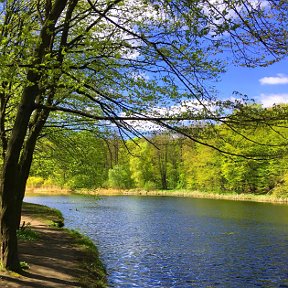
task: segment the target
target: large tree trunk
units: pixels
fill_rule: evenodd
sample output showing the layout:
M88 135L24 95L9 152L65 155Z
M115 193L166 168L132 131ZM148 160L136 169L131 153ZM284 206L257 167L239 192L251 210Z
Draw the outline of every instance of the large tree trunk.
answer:
M19 175L19 163L18 165L19 158L26 134L26 133L31 115L34 108L34 100L38 93L38 85L33 85L24 89L22 100L19 106L15 122L9 142L7 151L3 167L1 182L1 227L1 261L4 268L19 272L20 266L17 250L17 238L16 234L17 226L17 196L18 191L17 186L17 182Z
M49 115L49 111L39 111L35 116L30 126L30 129L24 144L23 130L27 131L28 124L33 110L32 106L31 109L27 109L18 114L21 121L16 121L9 144L10 149L6 157L3 171L1 187L2 196L1 199L2 208L1 219L1 257L2 265L7 269L19 272L20 268L17 249L17 243L16 230L20 227L22 205L25 192L26 184L30 170L37 139ZM30 96L36 96L38 93L37 89L28 91L33 92ZM17 138L16 145L12 140ZM19 143L23 143L20 149L19 151ZM14 152L11 156L10 151ZM19 110L21 112L21 104ZM14 157L18 154L18 158Z
M17 191L16 206L16 221L17 229L19 229L21 221L21 217L22 205L25 194L26 185L30 170L33 158L33 156L37 140L42 130L43 126L44 126L49 115L49 110L40 111L35 115L32 128L31 127L30 132L25 142L19 163L19 174L18 178L17 187L18 193Z
M44 124L34 133L30 134L31 139L27 133L32 113L35 108L35 102L36 98L41 96L41 92L39 88L39 82L41 78L41 70L30 69L27 73L27 81L32 84L24 88L20 103L10 138L7 146L2 173L0 190L1 200L1 226L0 230L1 250L1 261L4 268L14 271L19 272L21 269L18 256L17 239L16 232L20 222L22 202L24 196L26 181L28 176L37 137L41 130ZM68 0L56 0L51 8L47 13L47 17L44 23L39 36L39 45L35 50L33 65L36 67L41 64L45 56L51 52L53 37L53 33L56 23L65 7Z
M25 193L26 184L30 170L37 139L49 115L49 111L38 111L35 116L33 121L29 123L34 107L34 102L40 91L36 84L25 89L23 95L21 104L20 104L12 134L9 142L2 174L1 190L1 204L2 208L1 215L1 261L3 266L7 269L19 272L21 270L18 257L17 238L16 232L19 227L21 219L21 213L23 200ZM28 126L31 127L27 136Z
M2 264L6 269L15 271L16 273L21 271L20 263L18 257L18 250L16 230L17 230L16 223L17 208L16 205L15 192L12 191L16 188L14 187L10 187L10 193L6 193L8 189L6 189L2 196L1 227L1 260ZM1 190L3 191L6 185L2 185ZM15 179L12 180L15 182Z

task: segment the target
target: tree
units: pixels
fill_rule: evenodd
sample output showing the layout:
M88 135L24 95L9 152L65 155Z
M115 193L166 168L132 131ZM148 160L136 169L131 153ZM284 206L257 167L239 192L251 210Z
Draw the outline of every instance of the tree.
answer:
M119 189L128 189L133 187L133 182L131 178L129 167L128 168L123 165L116 165L111 169L109 170L108 175L108 183L109 187Z
M155 156L155 151L151 148L151 144L143 139L137 142L137 147L134 147L133 151L133 155L130 159L130 164L131 176L137 188L143 188L148 190L152 188L160 188L156 186L158 185L157 180L159 174L154 172L159 172L155 168L157 159Z
M223 70L222 59L217 57L223 49L232 48L240 57L242 64L267 65L284 57L287 51L286 25L287 21L287 1L267 1L268 6L254 5L255 1L199 1L161 0L156 2L144 0L132 1L116 0L112 1L72 0L2 0L0 8L0 49L1 53L0 90L0 133L3 162L1 178L1 262L4 267L16 271L21 271L18 257L16 231L20 222L21 208L34 151L37 141L45 124L63 127L67 125L75 129L79 124L86 125L94 120L95 124L114 128L128 137L134 134L141 134L130 121L134 120L151 121L162 126L180 132L196 142L203 143L179 128L179 121L186 119L195 120L223 120L213 109L209 109L208 101L214 101L211 92L203 82L215 77ZM173 103L174 107L182 103L184 98L194 103L193 107L184 104L185 109L174 113L156 108ZM256 49L261 51L256 54L251 53Z
M222 177L220 167L220 153L208 147L200 145L188 145L191 143L186 143L183 155L183 160L182 171L185 175L186 188L196 190L213 192L217 191L221 191ZM215 142L218 139L214 139Z
M244 150L247 154L260 156L266 154L276 156L269 159L264 158L260 161L256 161L253 159L247 159L236 157L226 157L222 159L221 170L225 180L224 187L226 190L240 193L264 194L272 190L281 180L286 169L285 156L287 153L287 144L285 138L283 138L287 133L286 129L278 122L279 126L276 130L269 127L268 121L266 127L258 124L254 125L245 126L240 130L238 135L233 134L229 129L225 128L225 139L226 141L223 148L226 150L236 150L240 155ZM247 141L240 135L244 133L252 141ZM270 115L273 115L270 110Z
M92 189L101 186L106 180L108 173L109 165L107 159L108 150L103 139L99 138L97 130L89 131L81 131L65 130L45 128L45 136L38 140L34 156L33 164L31 168L31 175L42 177L44 181L53 182L61 187L64 186L71 189L78 189L83 188Z

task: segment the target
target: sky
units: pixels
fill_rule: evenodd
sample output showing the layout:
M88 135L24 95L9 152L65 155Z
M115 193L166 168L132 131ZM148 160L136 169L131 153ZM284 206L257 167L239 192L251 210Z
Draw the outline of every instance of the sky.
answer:
M228 99L232 97L232 92L237 91L248 96L249 99L254 99L256 103L261 103L265 107L270 107L274 105L272 104L288 103L288 61L286 59L267 67L261 68L262 67L256 68L232 67L228 67L227 72L222 77L221 81L217 83L217 87L220 93L219 96L223 99Z

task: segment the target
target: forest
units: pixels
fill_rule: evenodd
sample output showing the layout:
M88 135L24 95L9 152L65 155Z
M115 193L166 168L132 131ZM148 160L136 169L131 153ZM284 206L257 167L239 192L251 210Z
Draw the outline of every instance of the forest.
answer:
M226 193L272 194L278 197L287 197L288 180L287 161L287 129L283 120L272 128L268 125L255 122L247 127L239 127L237 122L237 130L221 125L211 127L203 122L202 125L186 127L190 134L196 135L198 139L202 139L206 144L196 143L181 134L163 130L156 130L143 137L125 139L116 134L87 129L57 130L52 128L46 129L45 135L38 144L28 183L29 187L48 187L56 186L73 190L104 188L156 190L188 190L204 192ZM272 108L266 110L259 106L254 106L258 113L266 112L273 116ZM241 133L241 128L247 134L245 139ZM279 106L275 111L279 112Z

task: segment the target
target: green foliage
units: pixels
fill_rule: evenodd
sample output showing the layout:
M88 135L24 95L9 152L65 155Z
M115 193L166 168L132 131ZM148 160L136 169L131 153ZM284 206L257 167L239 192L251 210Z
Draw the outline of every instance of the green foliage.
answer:
M287 21L287 1L270 1L273 5L258 5L255 10L255 0L245 1L224 1L220 5L214 1L71 1L7 0L2 2L0 9L0 85L1 153L5 163L2 173L1 190L3 211L1 225L9 227L1 230L1 238L10 241L7 233L16 227L5 214L14 213L16 207L21 207L21 203L35 150L39 151L34 163L31 176L44 178L44 182L53 180L57 184L75 189L100 187L107 181L108 171L119 165L124 165L120 156L121 150L115 147L116 155L110 144L118 144L118 140L109 142L103 132L106 128L126 136L141 135L124 117L131 115L135 118L149 121L151 117L181 117L204 125L215 115L215 126L227 108L222 101L216 103L212 83L224 69L223 57L237 60L237 64L253 67L269 65L287 56ZM138 188L154 183L157 188L167 189L175 187L183 175L179 161L172 161L170 146L164 138L159 140L160 151L140 142L140 158L129 159L131 176ZM207 187L212 179L215 187L218 179L216 174L209 178L201 167L201 174L191 170L189 182L192 186ZM164 121L157 119L154 123L179 130L184 122ZM3 249L1 259L10 259L6 266L18 270L18 258L12 259ZM125 167L126 174L120 174L121 180L128 178L128 171ZM93 139L88 130L102 136ZM192 107L182 104L184 100L192 103ZM110 178L114 180L119 176L112 172ZM209 159L208 166L214 167L215 163ZM58 128L61 132L57 136L54 128ZM190 138L200 142L192 133ZM12 239L10 244L15 246L17 242ZM235 109L233 102L228 108ZM217 112L213 106L219 106ZM19 217L21 211L15 211Z
M18 231L17 229L17 237L19 240L30 241L34 241L38 239L39 237L38 233L31 229L30 224L29 222L26 226L22 226Z
M158 188L156 183L152 181L149 180L145 182L143 187L140 187L147 191L157 190L156 189Z
M107 288L106 272L105 268L100 260L98 251L96 247L90 238L74 230L66 230L74 239L76 245L85 253L85 258L81 260L83 260L81 269L82 268L85 272L83 276L79 275L79 279L82 287L97 288Z
M276 196L278 198L288 198L288 174L287 171L279 181L275 187L270 191L272 195Z
M32 166L31 173L34 177L37 176L44 179L43 185L55 184L62 187L64 186L71 189L78 189L87 188L92 189L100 186L106 181L109 167L105 168L107 152L102 139L97 138L92 132L81 131L83 132L66 131L55 133L55 131L48 130L48 137L39 142L37 152ZM35 178L31 178L30 182Z
M162 189L173 189L177 187L206 190L235 189L236 178L242 183L239 189L258 191L274 184L274 172L269 174L267 183L263 180L260 185L253 183L253 178L262 179L267 169L258 164L246 162L232 173L234 160L223 161L215 154L197 146L195 151L185 152L180 139L172 139L175 135L162 134L151 138L157 148L141 140L136 140L139 146L131 148L133 156L128 156L116 137L107 134L107 128L113 131L127 129L129 137L133 133L140 136L130 124L118 119L119 115L149 118L163 116L188 118L195 127L186 129L192 137L210 145L218 142L212 137L195 134L195 128L212 125L217 131L218 117L234 109L231 120L255 119L260 108L252 105L243 112L236 101L214 101L214 88L209 86L224 70L223 57L236 55L238 64L249 66L266 66L287 56L286 46L281 44L286 42L287 5L282 0L277 4L254 7L255 1L249 1L243 10L243 1L234 1L232 6L226 0L220 5L215 5L214 1L159 1L155 4L150 1L122 2L97 1L92 5L86 1L76 1L74 6L70 2L56 8L60 14L51 15L55 1L48 5L41 1L3 1L0 18L1 32L0 47L1 79L0 92L4 105L1 110L2 150L4 154L17 115L23 115L22 111L16 109L28 88L37 87L31 106L37 108L29 114L19 144L24 150L33 147L38 138L29 184L33 187L54 184L72 189L93 189L107 184L111 187L138 187L151 186ZM107 11L107 18L117 15L117 24L104 18L95 19L98 10ZM17 160L21 167L30 167L30 163L20 163L24 159L33 159L22 157L28 151L20 151ZM167 121L172 128L187 124ZM245 147L238 147L238 152L242 153ZM45 17L56 17L55 22ZM228 148L222 143L216 147ZM231 19L237 13L242 16ZM108 120L113 123L112 127L107 124ZM257 172L244 174L248 170ZM26 99L33 99L29 93ZM209 121L213 114L215 119ZM186 153L188 158L182 157Z
M133 151L133 155L130 159L130 164L131 176L135 183L136 187L143 188L146 182L152 182L157 183L157 179L158 173L155 173L155 162L157 158L155 156L155 151L149 143L145 141L138 141L137 146L134 147Z
M26 270L30 269L30 267L28 263L24 261L21 261L20 263L21 269Z
M183 154L183 167L185 178L186 188L194 190L207 191L220 191L222 178L219 162L220 156L218 152L208 147L200 145L192 145L192 146L188 144L184 149Z
M133 188L133 182L131 178L131 174L128 166L128 169L122 165L117 165L108 171L108 184L110 188L115 188L126 189Z
M223 154L209 147L194 143L187 139L167 133L159 133L150 138L151 144L143 139L135 139L135 143L129 140L124 143L112 137L103 146L103 140L95 138L92 134L84 132L70 132L64 135L57 134L61 139L53 139L52 146L59 142L63 144L64 136L66 142L73 141L73 146L60 150L56 153L51 153L47 159L47 149L44 160L38 156L32 170L38 175L29 179L30 184L36 186L54 182L75 189L83 188L88 189L99 187L107 187L121 189L130 189L134 187L148 191L158 189L184 189L204 191L208 192L227 193L265 194L274 191L278 195L284 191L280 187L287 168L285 158L281 157L264 159L267 152L271 155L285 155L286 149L281 140L286 132L285 128L276 132L266 127L259 127L255 129L244 128L250 140L244 139L241 135L241 130L237 133L219 125L215 135L215 130L211 131L209 127L198 128L197 132L198 136L208 139L210 143L225 151L243 155L253 155L264 158L260 160ZM52 170L51 163L53 163L53 170L48 179L40 178L47 175L45 168ZM77 151L77 158L69 149ZM225 136L225 142L221 139Z
M32 176L28 178L27 182L27 186L31 187L36 188L42 187L45 181L42 177L38 176Z

